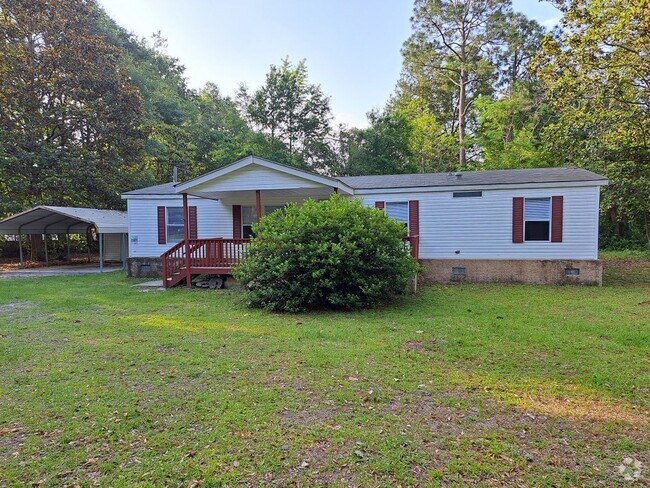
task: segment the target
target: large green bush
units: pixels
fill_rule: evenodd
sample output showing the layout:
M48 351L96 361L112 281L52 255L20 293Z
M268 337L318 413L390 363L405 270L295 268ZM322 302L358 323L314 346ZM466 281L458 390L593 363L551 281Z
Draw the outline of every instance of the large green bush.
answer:
M420 268L401 241L406 231L403 225L387 217L380 210L364 207L358 200L350 201L335 194L329 200L318 202L308 201L301 205L290 204L282 211L277 211L263 217L254 229L256 235L245 258L235 271L235 275L244 285L249 305L277 311L296 311L327 308L344 309L367 307L386 301L406 291L410 280Z

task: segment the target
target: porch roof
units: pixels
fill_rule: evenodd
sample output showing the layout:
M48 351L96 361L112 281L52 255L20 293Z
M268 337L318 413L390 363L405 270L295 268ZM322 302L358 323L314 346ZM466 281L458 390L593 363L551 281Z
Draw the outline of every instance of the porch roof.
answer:
M270 161L256 156L249 156L241 160L186 182L175 185L175 193L185 193L202 197L219 199L224 198L240 198L253 191L260 190L267 194L274 194L293 197L311 197L326 196L334 192L352 195L354 190L339 179L328 177Z

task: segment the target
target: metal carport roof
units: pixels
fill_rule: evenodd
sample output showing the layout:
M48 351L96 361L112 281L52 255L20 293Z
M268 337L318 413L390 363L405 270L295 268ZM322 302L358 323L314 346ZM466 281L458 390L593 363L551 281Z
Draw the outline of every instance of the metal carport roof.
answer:
M88 208L49 206L39 206L6 218L0 222L0 235L37 234L69 234L86 233L89 226L94 226L99 234L128 233L127 213L123 211L94 209Z

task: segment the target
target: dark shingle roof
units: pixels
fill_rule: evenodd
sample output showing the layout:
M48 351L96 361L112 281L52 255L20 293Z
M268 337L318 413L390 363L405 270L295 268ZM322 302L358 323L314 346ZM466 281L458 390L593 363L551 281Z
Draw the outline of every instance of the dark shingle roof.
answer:
M355 190L393 188L426 187L455 186L479 186L509 184L578 182L594 181L605 182L606 178L590 171L578 168L537 168L535 169L523 169L480 171L470 171L455 173L433 173L365 176L337 177L337 179ZM152 186L127 192L123 195L176 195L175 187L176 183L170 182L164 184Z
M517 184L599 181L603 182L606 178L590 171L577 168L539 168L535 169L523 169L461 172L457 173L436 173L341 177L341 181L354 189L370 189L420 187Z
M178 183L171 182L138 189L123 193L123 195L174 195L176 194L174 186Z

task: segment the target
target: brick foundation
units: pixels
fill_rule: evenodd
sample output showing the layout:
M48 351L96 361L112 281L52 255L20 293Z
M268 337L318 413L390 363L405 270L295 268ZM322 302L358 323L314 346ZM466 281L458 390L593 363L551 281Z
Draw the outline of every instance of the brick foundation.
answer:
M134 258L132 257L127 259L127 277L144 278L160 278L162 275L162 261L160 257L142 257Z
M420 276L420 283L449 283L458 282L481 283L513 283L536 284L559 284L602 285L602 262L597 260L512 260L428 259L419 260L426 270Z

